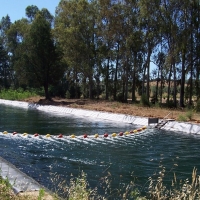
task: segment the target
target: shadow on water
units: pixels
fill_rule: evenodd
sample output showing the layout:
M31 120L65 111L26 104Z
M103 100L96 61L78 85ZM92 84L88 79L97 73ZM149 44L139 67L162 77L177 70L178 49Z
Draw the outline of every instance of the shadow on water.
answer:
M92 188L101 185L101 179L111 173L111 183L113 188L119 188L134 181L139 189L145 191L149 184L147 179L151 176L155 178L163 166L166 172L165 182L170 186L174 171L179 179L191 178L193 167L200 168L199 158L200 140L200 136L195 136L168 131L149 129L143 131L136 134L120 137L110 138L91 138L97 132L101 135L106 132L109 133L131 130L137 128L130 124L122 124L106 121L88 120L84 118L80 118L70 115L65 116L45 113L34 110L29 110L0 105L1 112L0 115L0 125L1 131L7 130L10 134L0 134L0 146L1 150L0 155L12 163L28 175L32 177L41 184L50 189L54 188L57 189L55 185L56 179L64 179L69 183L72 173L75 178L83 171L87 174L87 180ZM22 134L12 135L13 130L19 133L29 132L28 137L23 137ZM59 133L63 133L66 137L60 139L55 136ZM48 132L56 137L50 138L44 137ZM90 137L85 139L81 136L86 132ZM32 137L35 132L39 133L41 137ZM77 137L73 139L68 136L74 133Z

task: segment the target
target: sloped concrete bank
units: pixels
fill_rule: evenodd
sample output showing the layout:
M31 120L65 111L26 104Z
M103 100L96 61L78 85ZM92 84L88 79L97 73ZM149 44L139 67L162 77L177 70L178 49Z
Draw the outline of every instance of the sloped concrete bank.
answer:
M112 113L95 111L79 109L66 107L58 106L45 105L45 106L41 105L24 102L18 101L13 101L0 99L0 104L3 104L28 109L36 109L41 111L55 113L59 113L64 115L67 114L71 114L77 116L90 118L92 119L109 120L118 122L129 123L140 126L148 126L148 118L129 115L121 114L116 114ZM174 131L178 131L190 134L200 134L200 125L191 123L172 121L168 121L165 125L161 127L161 129ZM163 119L159 119L160 122Z

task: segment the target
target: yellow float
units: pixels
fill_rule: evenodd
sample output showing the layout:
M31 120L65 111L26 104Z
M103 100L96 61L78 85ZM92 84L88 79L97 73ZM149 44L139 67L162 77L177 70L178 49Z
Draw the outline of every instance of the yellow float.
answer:
M51 137L51 135L49 134L47 134L46 137Z
M97 138L100 136L97 134L95 134L94 137Z
M124 134L126 135L130 134L127 130Z
M112 137L116 137L118 135L116 133L112 133Z
M24 136L28 135L28 133L23 133L23 137Z
M4 131L3 134L8 134L8 132L6 131Z
M73 138L77 137L73 134L69 137Z

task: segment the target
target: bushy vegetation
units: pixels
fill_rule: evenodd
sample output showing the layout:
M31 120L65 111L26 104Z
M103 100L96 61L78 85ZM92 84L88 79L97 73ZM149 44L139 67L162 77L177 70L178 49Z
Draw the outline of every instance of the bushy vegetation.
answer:
M14 100L22 100L33 96L37 96L37 92L33 90L24 90L21 88L20 88L16 90L12 89L7 89L9 90L4 89L0 90L0 97L1 99Z

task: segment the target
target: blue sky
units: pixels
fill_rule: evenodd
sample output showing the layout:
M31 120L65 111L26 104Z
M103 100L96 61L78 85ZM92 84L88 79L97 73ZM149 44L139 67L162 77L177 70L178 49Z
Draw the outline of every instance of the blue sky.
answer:
M60 1L61 0L5 0L0 0L0 20L8 14L10 16L11 22L13 22L22 18L25 17L25 10L27 6L34 5L38 7L39 9L46 8L47 8L49 12L53 15L55 14L55 10L58 5Z

